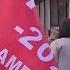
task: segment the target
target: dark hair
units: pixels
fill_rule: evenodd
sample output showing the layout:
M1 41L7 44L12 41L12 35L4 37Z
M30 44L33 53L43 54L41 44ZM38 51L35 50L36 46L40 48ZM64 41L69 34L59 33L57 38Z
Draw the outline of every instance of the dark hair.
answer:
M59 30L59 38L70 38L70 19L66 19L60 27Z

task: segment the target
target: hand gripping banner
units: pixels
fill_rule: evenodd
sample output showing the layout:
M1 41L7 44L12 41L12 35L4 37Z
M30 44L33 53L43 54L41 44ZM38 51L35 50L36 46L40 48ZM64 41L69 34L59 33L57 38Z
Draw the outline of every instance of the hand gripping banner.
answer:
M43 27L42 26L36 13L35 8L34 0L0 0L0 70L59 70L56 68L56 64L54 60L53 55L50 49L49 48L49 44L48 46L47 40L48 40L45 32Z

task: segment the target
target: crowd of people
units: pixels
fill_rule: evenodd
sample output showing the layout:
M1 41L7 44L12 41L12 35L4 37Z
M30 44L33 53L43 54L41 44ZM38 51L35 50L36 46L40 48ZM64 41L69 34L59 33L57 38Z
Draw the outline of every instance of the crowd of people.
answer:
M50 47L53 53L58 66L59 70L69 70L70 68L70 19L66 19L60 27L55 27L51 29L51 32L49 37L49 41Z

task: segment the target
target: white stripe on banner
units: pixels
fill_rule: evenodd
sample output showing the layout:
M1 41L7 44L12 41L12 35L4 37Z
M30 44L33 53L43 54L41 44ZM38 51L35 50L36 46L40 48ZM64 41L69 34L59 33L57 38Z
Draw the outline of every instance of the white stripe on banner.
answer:
M26 5L31 9L33 9L35 6L34 0L31 0L27 2Z
M20 34L22 34L24 30L20 27L18 26L17 25L14 29Z

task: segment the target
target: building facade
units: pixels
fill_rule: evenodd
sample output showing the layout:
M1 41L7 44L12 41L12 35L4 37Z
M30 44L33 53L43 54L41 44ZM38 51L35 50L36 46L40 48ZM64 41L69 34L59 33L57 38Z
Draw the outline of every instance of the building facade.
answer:
M37 6L38 13L43 24L45 28L45 29L50 30L51 27L54 26L60 26L65 19L69 17L70 17L70 12L69 14L70 8L70 1L68 0L41 0L43 1L40 0L40 2L38 2L36 6Z

